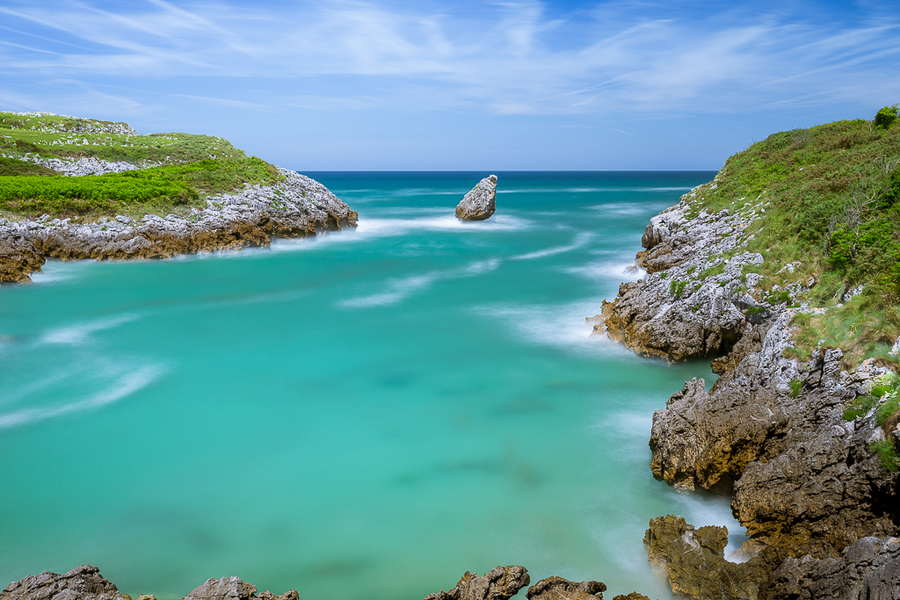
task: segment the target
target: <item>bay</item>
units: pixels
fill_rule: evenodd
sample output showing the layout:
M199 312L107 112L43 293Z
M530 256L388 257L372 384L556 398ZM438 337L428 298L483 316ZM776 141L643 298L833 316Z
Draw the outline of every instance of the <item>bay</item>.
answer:
M278 594L294 586L305 599L414 598L452 586L466 570L482 573L498 565L522 564L535 580L551 575L605 581L612 595L636 590L655 598L671 598L665 581L651 571L641 541L649 519L672 512L698 524L727 524L737 534L726 499L678 492L651 477L647 444L652 413L691 376L714 378L706 363L671 364L640 358L591 333L583 318L596 314L623 281L641 276L629 271L647 220L714 172L498 173L497 215L482 223L461 223L452 216L455 204L485 173L330 173L309 173L360 212L359 228L301 240L278 240L269 248L136 262L49 262L31 285L3 285L0 296L0 583L90 562L127 594L153 593L161 600L179 598L208 578L235 575Z

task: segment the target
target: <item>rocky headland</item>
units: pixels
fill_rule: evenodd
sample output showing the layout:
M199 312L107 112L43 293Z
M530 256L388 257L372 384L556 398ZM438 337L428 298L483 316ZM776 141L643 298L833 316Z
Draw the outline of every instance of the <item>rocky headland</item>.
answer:
M30 273L39 272L47 257L65 260L163 258L179 254L269 245L272 238L309 236L356 226L358 215L320 183L292 171L267 165L268 177L265 183L243 183L241 170L263 163L257 159L250 160L222 139L176 134L141 136L124 123L112 123L52 115L3 113L11 134L24 130L45 136L40 146L26 142L0 144L1 157L18 165L31 164L45 170L46 182L56 177L93 178L166 166L187 167L177 174L183 176L195 164L204 172L231 171L235 184L224 192L202 194L193 207L172 203L171 212L137 215L80 213L65 209L58 218L45 214L37 218L6 211L0 221L0 282L28 281ZM126 156L121 160L107 160L93 156L83 156L84 152ZM15 135L3 135L6 140L14 140Z
M653 476L686 491L698 489L730 495L733 513L750 538L730 561L724 555L728 531L720 527L698 527L671 515L652 520L644 541L653 564L667 571L672 589L680 596L699 599L900 598L900 511L896 449L900 436L896 353L883 351L897 335L897 330L867 333L880 341L868 345L868 356L852 343L864 326L857 320L839 332L839 342L822 339L807 349L810 323L824 324L851 310L897 311L860 294L866 286L850 280L823 298L820 277L834 278L834 262L816 261L814 256L784 254L770 236L762 249L756 237L779 223L772 217L779 199L765 192L748 201L744 196L726 206L710 201L717 189L737 177L728 164L714 181L690 191L680 202L649 221L636 262L648 273L642 280L622 284L614 301L604 303L594 329L640 354L669 360L710 359L718 379L709 391L703 379L691 379L654 414L650 440Z

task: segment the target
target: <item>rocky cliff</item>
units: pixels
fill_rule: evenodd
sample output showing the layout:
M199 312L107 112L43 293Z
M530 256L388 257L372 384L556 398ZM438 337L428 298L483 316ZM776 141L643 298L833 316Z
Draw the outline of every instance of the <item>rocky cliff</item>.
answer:
M102 218L92 223L75 224L66 219L0 220L0 281L26 281L30 273L40 270L47 256L67 260L92 258L97 259L166 258L177 254L268 245L273 237L301 237L356 226L357 214L319 183L295 172L281 169L282 180L271 186L252 186L237 193L206 197L207 208L193 209L185 216L168 215L164 217L149 214L138 220L120 215L113 218Z
M84 213L67 208L57 209L60 218L27 218L29 211L10 212L9 207L28 203L8 198L0 220L0 282L28 281L29 274L40 270L46 259L99 259L164 258L178 254L268 245L273 237L301 237L356 226L358 214L319 183L307 177L248 157L222 139L179 134L141 136L124 123L111 123L55 115L0 113L0 140L0 158L14 175L32 175L26 165L38 165L48 177L34 177L29 193L45 205L68 206L43 190L43 183L70 177L92 179L136 171L148 173L159 167L171 169L153 174L154 181L176 181L197 200L187 206L163 197L161 203L172 211L125 216L105 209L87 208ZM29 177L1 176L0 186L18 183ZM126 188L137 180L125 178L105 182ZM89 207L95 189L78 190L87 197L82 203ZM131 207L123 200L116 200L122 209ZM97 156L121 157L110 161Z
M649 273L642 281L623 284L615 301L606 302L595 329L641 354L675 360L711 357L719 378L709 392L703 379L690 380L653 416L651 469L656 477L685 490L698 488L732 495L732 511L751 538L740 551L748 563L730 563L723 558L724 533L663 518L652 523L645 540L652 562L667 568L673 589L682 596L696 598L780 598L821 597L799 590L820 573L829 573L833 598L900 598L897 579L885 585L886 576L900 569L893 536L900 535L897 470L870 449L876 444L900 438L895 423L878 425L876 407L848 417L847 410L888 375L890 363L869 359L848 370L842 350L822 343L804 361L795 350L796 315L821 315L827 308L811 306L808 293L817 278L794 273L795 262L764 266L779 274L783 284L766 288L761 284L764 255L747 250L767 206L761 200L709 213L699 200L717 186L715 180L683 197L680 203L653 218L645 231L637 261ZM850 548L867 538L864 561ZM869 595L852 595L864 588ZM891 398L883 393L882 406Z

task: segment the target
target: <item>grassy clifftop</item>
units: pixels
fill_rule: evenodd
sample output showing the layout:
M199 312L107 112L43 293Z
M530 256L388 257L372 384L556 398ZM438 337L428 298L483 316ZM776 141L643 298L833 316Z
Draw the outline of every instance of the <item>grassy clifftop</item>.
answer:
M697 189L692 210L707 209L711 214L725 208L733 212L757 215L752 227L747 230L748 250L763 254L765 263L744 270L764 276L748 293L771 305L786 297L785 288L798 282L809 288L796 299L827 310L818 315L802 314L794 318L797 356L806 359L819 343L844 349L848 366L870 356L895 361L888 352L900 333L900 140L900 125L896 107L886 107L872 120L842 121L810 128L777 133L730 158L714 181Z
M163 214L194 206L203 207L205 195L233 191L247 184L272 184L280 177L275 167L255 157L249 157L222 138L177 133L138 135L128 124L38 113L25 114L0 112L0 210L10 216L34 216L42 214L90 219L105 215L124 214L136 216L150 212ZM128 162L140 170L79 177L64 177L53 168L81 159L94 159L113 162Z

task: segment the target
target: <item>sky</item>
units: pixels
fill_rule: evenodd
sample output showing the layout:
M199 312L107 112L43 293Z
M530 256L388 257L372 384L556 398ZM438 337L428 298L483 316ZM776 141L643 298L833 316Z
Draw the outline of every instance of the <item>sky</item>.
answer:
M314 1L0 0L0 111L39 111L130 123L139 133L182 132L222 136L250 154L296 170L718 170L728 157L775 132L846 119L871 119L880 107L900 103L900 15L895 1L565 1Z

